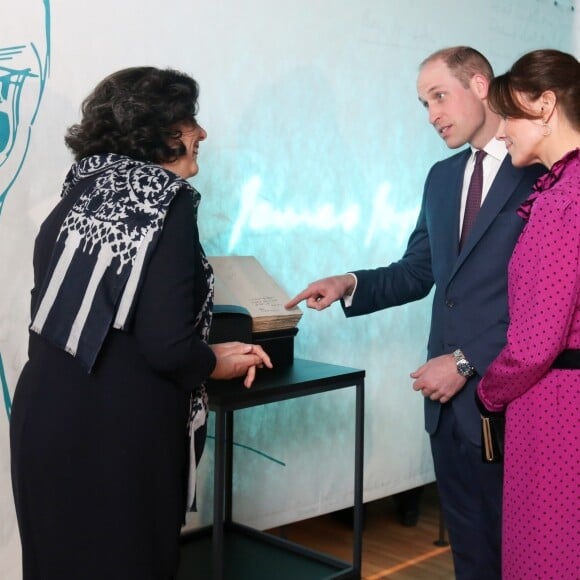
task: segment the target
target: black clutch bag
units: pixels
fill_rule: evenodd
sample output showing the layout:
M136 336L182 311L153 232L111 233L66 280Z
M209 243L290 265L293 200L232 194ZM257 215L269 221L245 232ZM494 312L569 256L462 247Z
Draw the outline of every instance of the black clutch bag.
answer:
M495 413L487 410L478 396L476 391L475 396L476 403L481 415L482 456L484 463L501 463L503 459L504 447L505 421L505 413Z
M482 441L482 457L484 462L489 463L499 463L503 461L504 444L505 422L505 415L482 416L481 419Z

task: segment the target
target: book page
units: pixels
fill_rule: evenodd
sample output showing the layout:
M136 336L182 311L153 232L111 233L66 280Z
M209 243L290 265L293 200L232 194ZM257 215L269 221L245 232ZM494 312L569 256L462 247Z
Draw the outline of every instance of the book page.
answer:
M215 304L231 304L246 307L253 319L254 330L271 330L295 327L302 315L301 310L297 307L287 311L284 306L291 298L264 269L254 256L207 256L214 271L215 281Z

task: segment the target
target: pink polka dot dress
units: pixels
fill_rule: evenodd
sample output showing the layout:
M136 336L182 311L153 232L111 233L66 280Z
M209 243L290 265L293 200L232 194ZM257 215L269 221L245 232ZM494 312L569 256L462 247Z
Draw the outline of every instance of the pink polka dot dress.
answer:
M520 215L529 219L517 243L509 267L509 295L510 321L507 344L489 368L477 390L486 408L492 411L506 411L506 424L502 546L502 579L507 580L578 580L580 576L579 440L580 436L580 370L550 369L554 359L563 349L580 349L580 149L576 149L557 162L549 173L538 180L534 192L520 210Z

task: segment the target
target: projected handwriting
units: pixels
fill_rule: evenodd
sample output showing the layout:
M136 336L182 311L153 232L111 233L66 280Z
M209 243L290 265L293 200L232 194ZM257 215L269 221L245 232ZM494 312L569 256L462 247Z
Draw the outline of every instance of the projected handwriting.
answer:
M23 167L29 148L33 127L41 102L49 69L50 57L50 7L49 0L27 1L32 5L25 10L22 1L16 14L24 15L25 20L19 20L17 15L0 18L0 89L0 216L7 196L17 179ZM6 412L10 416L11 400L0 352L0 379ZM22 41L27 38L33 38L29 41Z
M239 213L233 227L228 248L230 252L235 248L245 227L255 231L270 229L281 231L292 229L304 225L312 228L328 230L338 228L350 233L356 226L369 224L364 243L368 247L379 232L388 231L396 236L399 244L403 243L415 224L419 208L415 206L403 211L398 210L393 203L389 203L390 184L386 182L379 185L372 199L372 212L370 224L367 219L361 224L361 206L357 204L349 204L344 211L338 213L333 204L328 203L300 212L292 208L277 208L270 202L260 198L263 180L258 176L253 176L245 184L242 189Z
M273 206L270 202L260 199L260 193L262 186L262 179L258 176L254 176L242 187L240 210L232 231L229 244L229 251L233 250L240 238L242 232L245 227L255 230L270 229L283 230L293 228L302 225L326 229L339 227L346 231L352 230L359 221L359 206L354 204L348 207L344 212L337 214L332 203L324 204L313 210L301 213L291 208L279 209Z

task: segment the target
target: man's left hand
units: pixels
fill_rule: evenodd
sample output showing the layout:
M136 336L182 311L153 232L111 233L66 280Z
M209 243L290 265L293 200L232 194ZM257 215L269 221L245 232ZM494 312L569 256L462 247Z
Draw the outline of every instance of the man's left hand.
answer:
M434 401L438 401L443 404L449 401L455 394L461 390L467 381L467 379L458 373L454 356L451 354L446 354L431 359L410 374L411 378L415 379L413 383L413 389L422 393L424 397L428 397Z

